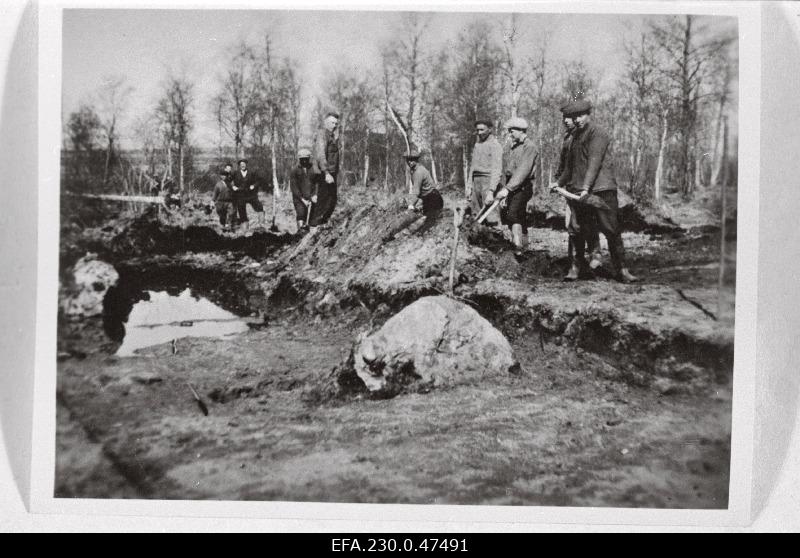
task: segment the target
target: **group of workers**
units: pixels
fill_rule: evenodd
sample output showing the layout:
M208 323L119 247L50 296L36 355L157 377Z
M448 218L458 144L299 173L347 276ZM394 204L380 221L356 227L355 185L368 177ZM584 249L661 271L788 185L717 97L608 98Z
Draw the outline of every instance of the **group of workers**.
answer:
M566 224L569 237L570 268L564 279L571 281L600 266L599 232L606 237L616 280L632 283L638 279L627 269L618 213L617 187L612 166L609 135L592 121L592 104L587 100L573 100L560 107L565 128L555 180L548 187L566 198L568 207ZM492 120L480 119L475 122L476 138L467 179L467 202L473 214L490 226L506 226L510 231L516 257L521 257L528 244L528 204L532 197L534 181L541 166L536 144L528 136L528 122L522 117L513 117L506 122L507 139L505 149L494 133ZM299 231L313 230L329 221L337 202L337 179L340 163L338 133L339 113L329 111L320 130L316 133L311 149L303 148L298 151L298 163L291 173L291 191ZM247 160L241 159L235 172L229 163L222 169L213 196L220 222L224 228L232 227L231 218L235 217L241 225L248 227L247 204L258 214L259 224L264 225L264 209L258 198L258 177L247 169ZM412 212L421 209L425 221L420 230L431 228L441 214L444 203L436 183L425 166L421 164L419 151L412 147L405 156L417 198L409 207ZM591 261L586 263L587 250Z
M337 204L337 179L339 168L339 150L338 133L339 113L330 110L325 116L323 126L315 136L312 149L303 148L298 151L298 165L292 170L290 183L294 207L299 230L313 229L328 222ZM265 226L265 214L263 206L258 198L259 175L247 168L247 159L239 159L237 171L232 171L232 165L228 162L220 171L220 175L213 191L213 199L220 222L224 230L233 230L237 225L249 230L247 205L251 206L258 216L257 226Z
M619 218L619 209L608 134L592 121L592 105L587 99L569 101L560 108L565 129L555 180L549 186L550 190L565 196L568 206L566 227L569 235L570 268L564 280L575 281L586 272L600 267L599 233L603 233L607 240L615 278L622 282L633 282L638 280L627 268ZM508 143L505 150L493 133L491 120L478 120L475 124L476 138L469 172L467 197L474 214L479 215L490 225L499 222L508 227L519 257L528 245L528 215L527 206L533 195L533 183L540 166L536 144L527 136L528 122L521 117L513 117L505 123ZM592 258L588 265L585 258L587 250Z

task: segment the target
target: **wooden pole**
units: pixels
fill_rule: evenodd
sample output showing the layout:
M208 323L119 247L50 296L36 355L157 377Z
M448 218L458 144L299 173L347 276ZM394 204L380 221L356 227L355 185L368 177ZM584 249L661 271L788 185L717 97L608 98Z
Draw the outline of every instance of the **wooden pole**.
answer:
M460 207L456 206L453 209L454 236L449 273L449 292L452 296L454 294L457 254L460 232L460 227L462 219Z
M728 135L729 133L727 116L725 115L723 125L723 133L722 174L723 178L721 181L721 215L720 238L720 256L718 286L718 293L717 316L721 317L722 313L723 299L723 293L726 257L726 224L727 202L726 190L729 178L728 163Z

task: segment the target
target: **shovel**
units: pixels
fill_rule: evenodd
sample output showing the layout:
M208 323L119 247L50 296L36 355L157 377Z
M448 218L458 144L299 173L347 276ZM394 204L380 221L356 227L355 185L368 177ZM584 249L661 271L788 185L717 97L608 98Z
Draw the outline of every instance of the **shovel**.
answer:
M487 218L489 214L497 208L500 204L502 200L496 199L488 208L481 212L481 213L476 221L479 225Z

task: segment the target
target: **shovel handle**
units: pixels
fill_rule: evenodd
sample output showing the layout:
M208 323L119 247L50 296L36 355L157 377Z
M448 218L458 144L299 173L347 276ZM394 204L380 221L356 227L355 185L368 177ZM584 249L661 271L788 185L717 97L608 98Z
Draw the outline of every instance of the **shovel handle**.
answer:
M498 207L502 200L496 199L488 209L480 215L481 216L477 219L477 223L480 224L488 217L488 215Z

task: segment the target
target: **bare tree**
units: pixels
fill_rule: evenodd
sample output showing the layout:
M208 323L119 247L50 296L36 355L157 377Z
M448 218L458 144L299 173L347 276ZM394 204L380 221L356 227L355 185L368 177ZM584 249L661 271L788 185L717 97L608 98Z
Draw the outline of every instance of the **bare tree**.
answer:
M185 161L189 139L189 135L192 125L193 85L185 78L170 76L166 80L162 97L157 104L156 115L164 131L169 153L171 154L173 144L177 150L178 156L179 189L184 192L186 168Z
M252 48L242 42L237 48L227 69L221 80L221 90L213 101L216 118L219 127L234 143L235 152L237 157L244 157L244 143L247 136L252 122L256 96L255 63L255 54Z
M733 40L729 36L701 38L708 35L708 27L698 23L696 15L671 16L666 22L653 22L650 27L654 39L666 57L666 65L659 69L671 85L676 99L676 133L679 145L677 166L679 187L684 196L690 196L697 179L697 159L700 153L698 142L698 129L700 104L708 94L703 91L703 82L707 79L712 60Z
M106 187L115 154L115 145L118 139L119 131L119 123L123 115L133 88L127 84L127 79L123 76L106 76L98 93L98 101L101 129L106 147L106 152L102 183L104 188Z

